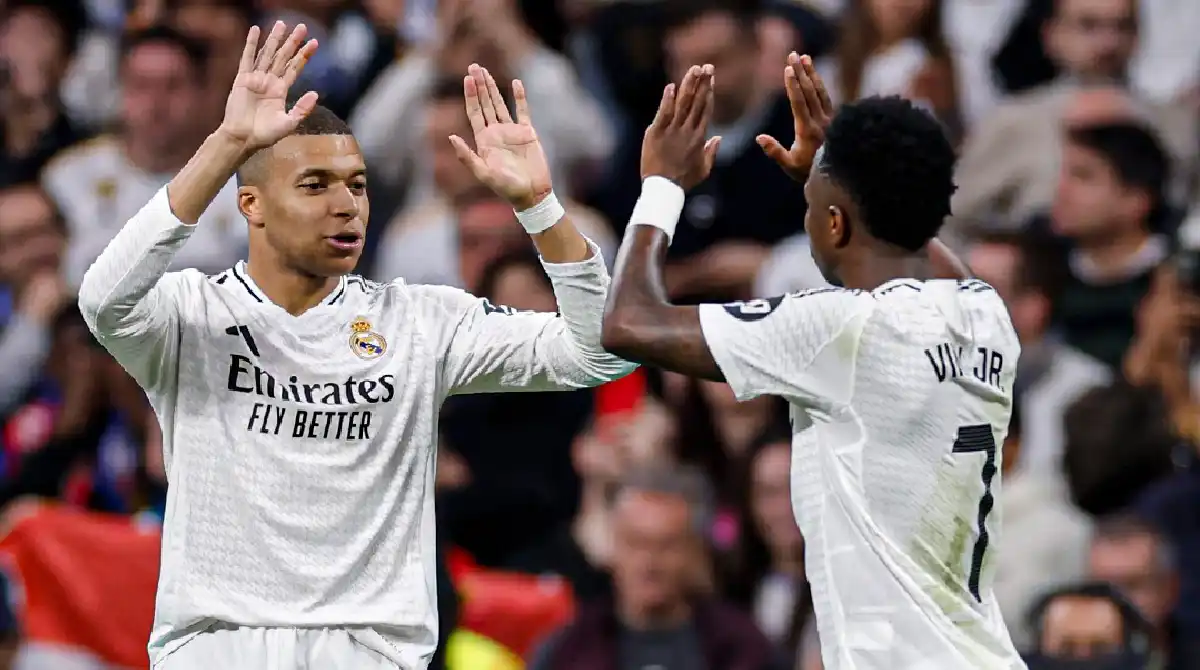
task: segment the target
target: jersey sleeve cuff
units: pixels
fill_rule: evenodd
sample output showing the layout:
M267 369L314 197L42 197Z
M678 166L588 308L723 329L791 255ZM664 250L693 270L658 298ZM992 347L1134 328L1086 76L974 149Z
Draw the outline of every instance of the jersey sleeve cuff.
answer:
M606 272L601 250L592 240L584 236L591 253L590 257L582 261L563 263L552 263L542 260L542 265L550 278L568 278L594 275Z

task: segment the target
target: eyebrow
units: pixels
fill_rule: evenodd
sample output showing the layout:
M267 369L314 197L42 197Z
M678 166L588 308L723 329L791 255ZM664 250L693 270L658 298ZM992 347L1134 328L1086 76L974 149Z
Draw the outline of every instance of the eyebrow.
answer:
M321 168L308 168L304 170L298 175L297 179L302 179L310 177L336 177L345 174L345 171L334 170L327 168ZM365 166L362 168L357 168L349 172L348 176L352 178L360 176L365 176L366 172Z

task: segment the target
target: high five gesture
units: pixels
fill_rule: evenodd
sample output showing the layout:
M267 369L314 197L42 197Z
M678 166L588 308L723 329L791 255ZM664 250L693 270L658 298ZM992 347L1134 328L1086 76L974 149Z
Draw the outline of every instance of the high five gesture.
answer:
M220 132L249 152L269 146L291 133L317 105L317 93L310 91L301 96L289 111L286 107L287 93L318 46L316 39L304 41L308 31L304 24L297 25L285 39L286 25L276 21L260 50L258 46L260 31L256 25L249 30L239 64L239 69L228 98Z
M801 56L792 51L784 72L784 85L793 116L795 139L790 149L786 149L778 140L768 135L759 135L755 140L766 154L778 163L783 170L796 181L804 182L811 168L816 152L824 141L825 131L834 116L834 106L823 82L809 56Z

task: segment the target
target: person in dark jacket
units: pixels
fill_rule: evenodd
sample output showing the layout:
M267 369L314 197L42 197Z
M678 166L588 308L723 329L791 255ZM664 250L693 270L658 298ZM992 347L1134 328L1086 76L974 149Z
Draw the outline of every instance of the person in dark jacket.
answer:
M768 670L775 667L771 645L747 614L729 604L698 596L695 587L700 569L701 529L705 528L709 495L702 477L691 472L642 472L623 482L616 495L613 513L614 548L613 557L614 598L587 607L566 627L552 635L533 656L528 670L639 670L653 666L662 670Z

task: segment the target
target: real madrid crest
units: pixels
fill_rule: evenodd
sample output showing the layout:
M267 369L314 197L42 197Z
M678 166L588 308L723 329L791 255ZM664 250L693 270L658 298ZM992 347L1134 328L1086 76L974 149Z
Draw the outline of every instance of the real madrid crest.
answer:
M352 322L350 327L352 331L349 340L350 349L355 355L364 360L375 360L382 356L387 350L387 342L383 336L373 331L370 322L362 317L358 317Z

